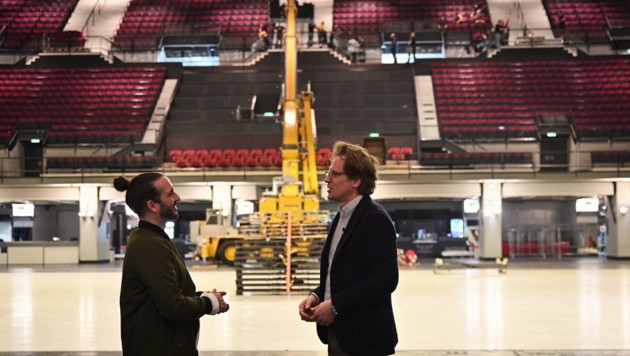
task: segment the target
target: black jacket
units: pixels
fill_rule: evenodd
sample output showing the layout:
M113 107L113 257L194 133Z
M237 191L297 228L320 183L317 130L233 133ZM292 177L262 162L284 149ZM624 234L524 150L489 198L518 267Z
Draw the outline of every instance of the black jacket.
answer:
M340 240L332 264L330 279L332 303L338 313L333 328L340 345L344 351L352 355L392 355L398 340L391 299L391 295L398 283L398 272L395 229L392 220L383 207L368 196L364 196L356 207ZM320 284L314 291L323 302L325 291L325 279L327 274L330 245L332 237L339 219L337 214L328 235L321 257ZM319 339L324 343L328 343L326 327L317 325Z

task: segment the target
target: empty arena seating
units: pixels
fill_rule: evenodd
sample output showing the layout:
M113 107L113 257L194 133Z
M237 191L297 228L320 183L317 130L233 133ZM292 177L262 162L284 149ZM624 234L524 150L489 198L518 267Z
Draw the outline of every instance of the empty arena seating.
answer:
M281 151L273 148L231 149L233 148L219 149L214 148L212 149L187 149L183 150L177 149L173 149L169 151L170 162L178 168L220 168L227 169L254 168L282 167Z
M593 164L620 165L625 165L630 164L630 151L595 151L591 153L591 159Z
M236 36L256 38L258 26L268 22L268 2L263 0L180 0L176 1L164 0L133 0L125 14L113 42L116 47L127 49L155 49L161 37L165 35L189 35L209 33L216 33L218 29L225 36Z
M630 136L630 124L626 118L630 108L630 61L622 59L581 60L536 61L441 63L432 64L432 75L441 136L456 141L514 140L519 139L538 140L537 117L566 117L573 126L578 139L605 139L626 138Z
M61 170L65 171L70 170L74 171L91 170L101 171L105 170L122 171L145 170L155 168L156 164L156 159L151 156L80 156L76 157L46 157L46 168L48 171Z
M60 31L49 40L48 49L50 51L89 51L89 49L84 47L86 42L86 38L81 31Z
M350 32L362 35L373 35L383 31L382 27L388 22L407 22L422 21L426 23L434 23L436 29L439 22L448 23L448 31L469 31L490 29L490 18L478 22L468 21L467 15L471 13L475 4L486 4L486 1L470 0L431 0L427 1L407 0L392 1L388 0L365 1L345 0L335 0L333 10L333 19L334 25L339 27L343 32ZM465 21L453 22L456 14L463 15ZM409 28L409 33L414 29Z
M34 130L46 133L45 145L106 144L124 144L140 140L166 76L166 68L161 66L139 66L135 67L70 68L5 69L0 69L0 105L3 109L0 113L0 134L12 134L19 130Z
M567 35L571 35L586 39L606 39L606 28L608 23L614 27L621 25L627 26L630 21L630 8L628 8L627 1L619 0L552 0L544 0L543 2L551 22L557 30L558 17L563 13L565 17L565 24Z
M452 167L478 165L530 165L533 163L532 152L471 152L467 153L422 153L420 159L421 166L445 166Z
M73 10L78 0L40 0L36 1L28 0L3 0L0 4L0 27L5 26L4 39L0 47L6 49L18 49L33 41L38 41L40 44L46 38L54 38L56 34L62 30L66 22Z
M236 149L228 148L223 150L219 149L187 149L183 150L179 149L173 149L168 152L170 162L179 168L199 168L203 167L208 168L240 168L244 167L253 168L282 167L282 162L281 151L273 148L259 149L261 148L243 149ZM405 146L403 147L390 147L388 150L388 155L387 159L394 160L415 160L412 147ZM324 147L317 149L315 158L317 167L321 169L327 169L330 163L331 148Z

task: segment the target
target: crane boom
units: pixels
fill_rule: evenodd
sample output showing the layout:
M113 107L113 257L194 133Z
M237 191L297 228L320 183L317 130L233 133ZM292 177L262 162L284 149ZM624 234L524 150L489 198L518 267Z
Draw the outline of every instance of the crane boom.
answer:
M283 134L281 150L282 158L282 175L281 188L276 197L268 195L261 199L259 209L266 212L294 212L298 213L319 211L319 207L317 171L315 156L316 137L313 111L311 105L314 95L310 92L303 92L297 95L297 47L296 26L297 8L294 0L288 0L286 8L287 29L285 40L284 82L285 81L282 103L282 116Z

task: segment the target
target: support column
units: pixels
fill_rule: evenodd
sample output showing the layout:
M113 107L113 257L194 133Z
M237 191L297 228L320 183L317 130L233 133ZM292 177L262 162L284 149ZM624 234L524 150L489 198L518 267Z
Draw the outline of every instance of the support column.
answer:
M482 215L480 230L480 259L493 259L502 256L502 186L500 182L489 181L482 183L481 211Z
M109 260L109 241L106 237L98 233L99 224L102 219L100 208L99 206L98 187L94 185L82 185L79 189L79 239L80 243L79 248L79 262L100 262Z
M616 182L615 196L612 199L612 206L611 217L615 217L613 222L609 217L608 228L608 232L606 248L606 256L613 258L630 258L630 182Z
M229 218L232 216L232 198L231 187L229 183L224 182L212 183L212 209L220 209L222 216L227 217L230 222Z

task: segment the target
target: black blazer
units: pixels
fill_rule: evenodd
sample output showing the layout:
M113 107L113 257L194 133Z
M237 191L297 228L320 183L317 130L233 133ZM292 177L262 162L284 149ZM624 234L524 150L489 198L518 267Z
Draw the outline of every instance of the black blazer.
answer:
M398 340L391 299L391 295L398 283L398 272L395 229L392 220L384 208L366 195L359 203L353 213L340 240L333 260L331 272L331 295L332 303L338 313L333 328L340 345L345 352L354 355L393 355ZM324 299L330 244L339 219L338 213L333 222L321 255L320 284L313 292L317 294L320 301ZM328 343L327 328L317 325L319 339L324 343Z

